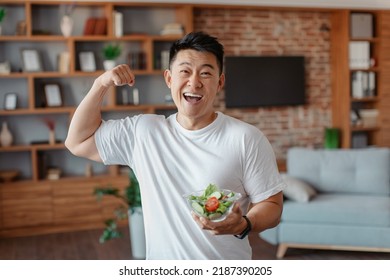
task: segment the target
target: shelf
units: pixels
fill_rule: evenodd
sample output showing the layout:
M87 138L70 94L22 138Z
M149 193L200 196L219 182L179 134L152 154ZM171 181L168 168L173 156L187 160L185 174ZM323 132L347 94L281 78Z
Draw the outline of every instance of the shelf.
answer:
M53 145L47 144L42 144L22 145L14 145L7 147L1 147L0 145L0 152L11 152L30 151L38 151L62 149L65 149L65 147L64 143L58 143Z
M352 132L364 132L377 131L381 128L380 127L376 126L369 127L359 126L352 126L351 129Z
M344 9L332 12L332 25L338 27L331 32L332 74L333 83L332 86L332 112L333 126L340 129L341 133L341 148L349 148L367 146L390 146L388 134L388 125L386 119L387 90L389 87L390 80L386 78L385 73L389 72L389 59L387 47L389 43L387 27L390 23L390 13L385 11L361 10L350 10ZM354 13L368 13L372 15L373 22L365 29L363 28L358 30L365 30L366 34L374 34L374 37L350 37L352 28L350 16ZM364 68L350 68L350 42L367 42L363 48L356 48L366 53L361 58L375 62L372 67ZM377 122L375 126L351 126L351 118L355 119L359 114L354 117L350 112L355 112L359 113L367 109L377 110L378 114ZM356 136L357 134L365 140L356 146ZM369 97L357 98L351 96L366 96L369 90ZM373 74L365 74L369 72Z
M380 39L376 37L362 37L360 38L350 38L349 41L366 41L374 43L376 43L380 42Z
M75 109L75 107L55 107L51 108L46 108L26 109L5 110L0 110L0 116L5 116L10 115L8 116L17 115L36 115L53 114L57 114L68 113L68 114L72 113Z
M30 186L36 184L43 184L47 183L52 184L83 184L87 180L92 181L96 181L96 186L98 186L99 182L108 182L112 180L121 180L126 181L128 176L123 175L119 175L115 176L108 174L97 174L99 175L94 175L90 177L83 176L61 177L55 180L44 179L40 179L37 181L30 179L17 179L13 181L9 182L1 182L0 180L0 185L15 186Z
M373 102L378 102L380 101L378 97L365 97L363 98L351 98L351 102L359 103L360 102L370 102L375 103Z
M352 68L351 67L350 72L355 72L359 71L366 72L379 72L380 70L380 68L378 67L371 67L369 68Z
M166 104L146 104L144 105L126 105L108 106L102 107L102 112L119 111L125 111L129 110L134 111L146 111L165 110L172 110L176 109L176 105Z
M61 34L60 21L63 13L62 6L70 3L66 1L18 0L3 0L1 6L5 6L11 16L7 18L7 25L3 25L3 34L0 38L0 62L10 62L11 74L0 74L1 91L16 93L16 110L4 110L0 107L0 123L5 121L14 137L14 145L7 147L0 146L0 170L18 170L20 175L16 182L0 182L0 236L5 232L24 232L30 235L30 228L35 226L35 232L47 230L61 231L73 228L80 228L80 224L72 224L74 220L74 213L81 213L77 218L83 221L82 226L103 225L104 218L99 216L103 211L94 203L93 190L98 185L110 185L124 189L129 183L128 177L120 174L120 166L110 166L72 155L64 145L70 121L76 109L92 86L95 79L103 73L103 47L109 42L118 42L123 46L121 55L117 60L117 64L134 62L132 54L143 53L142 62L131 64L143 70L132 70L137 77L136 87L140 90L140 105L122 104L132 101L132 89L128 87L113 87L104 99L101 111L106 118L121 118L141 113L156 113L167 114L176 109L175 104L165 104L165 97L169 92L169 88L162 89L165 85L163 70L159 69L162 51L168 50L171 44L182 36L176 35L158 35L165 24L175 22L183 24L185 34L193 30L193 13L192 6L187 4L107 2L75 2L73 13L73 28L71 36L66 37ZM34 72L22 72L21 49L36 49L39 54L39 61L44 71ZM86 23L90 17L105 17L107 21L106 35L83 35ZM61 107L41 107L46 103L47 93L43 94L44 85L48 83L60 84ZM95 72L81 72L79 52L92 52L95 60ZM113 25L113 10L123 13L123 36L115 37ZM55 122L56 141L62 141L52 145L48 144L48 128L46 124L48 120ZM69 54L68 69L67 73L59 72L59 56L65 52ZM47 180L47 172L50 167L57 167L62 173L58 180ZM15 35L15 28L20 21L26 21L25 35ZM85 172L92 165L93 177L86 177ZM85 206L93 209L85 213Z

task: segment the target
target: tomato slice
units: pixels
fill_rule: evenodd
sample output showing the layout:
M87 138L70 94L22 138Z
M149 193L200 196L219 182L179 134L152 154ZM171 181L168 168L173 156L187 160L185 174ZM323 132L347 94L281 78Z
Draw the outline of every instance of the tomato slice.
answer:
M219 200L215 197L211 197L206 201L205 206L206 211L211 212L213 212L217 210L219 206Z

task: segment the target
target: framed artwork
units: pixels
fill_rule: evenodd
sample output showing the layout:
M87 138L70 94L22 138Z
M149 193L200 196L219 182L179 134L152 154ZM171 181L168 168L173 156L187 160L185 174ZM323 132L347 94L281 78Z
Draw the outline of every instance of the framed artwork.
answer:
M17 106L17 94L15 93L7 93L4 98L4 109L7 110L15 110Z
M96 66L95 57L93 52L80 52L79 55L80 67L81 71L86 72L92 72L96 71Z
M25 72L39 72L43 71L42 63L40 55L37 49L24 49L21 51L23 70Z
M1 62L0 65L0 74L10 74L11 70L10 63L7 61L3 62Z
M57 83L49 83L44 85L44 97L45 103L47 107L59 107L63 105L62 98L62 94L60 85Z

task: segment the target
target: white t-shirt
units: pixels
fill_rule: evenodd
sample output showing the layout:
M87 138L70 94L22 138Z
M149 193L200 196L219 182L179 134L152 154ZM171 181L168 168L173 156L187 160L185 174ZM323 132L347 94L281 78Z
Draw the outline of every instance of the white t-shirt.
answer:
M167 117L155 115L140 115L119 120L104 121L95 134L96 145L104 164L117 164L130 166L134 171L140 184L145 227L147 259L251 259L252 252L247 238L240 240L232 235L222 235L216 236L198 226L194 220L183 196L193 191L204 190L211 182L219 187L241 193L243 197L238 201L244 214L250 202L259 202L279 192L284 188L284 184L278 172L274 153L270 144L262 132L253 126L218 112L216 120L206 127L199 130L186 130L176 121L176 114Z

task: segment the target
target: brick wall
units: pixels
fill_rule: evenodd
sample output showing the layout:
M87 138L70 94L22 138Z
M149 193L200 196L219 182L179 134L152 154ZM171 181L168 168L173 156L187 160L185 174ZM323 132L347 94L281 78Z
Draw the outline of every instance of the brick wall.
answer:
M326 12L286 11L282 10L272 11L257 9L230 9L196 8L195 13L195 31L202 30L218 38L224 46L226 55L305 55L307 106L296 106L248 109L226 109L224 103L224 92L222 92L216 105L219 110L254 125L264 132L270 141L278 158L285 158L287 149L292 146L323 147L323 141L324 127L331 127L330 40L330 31L325 27L330 27L330 14Z

